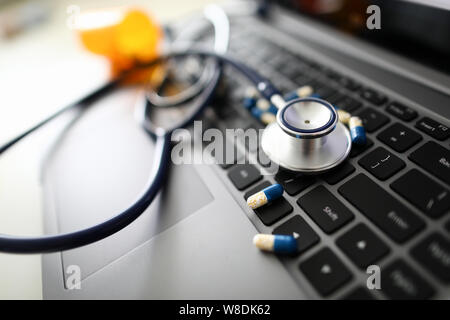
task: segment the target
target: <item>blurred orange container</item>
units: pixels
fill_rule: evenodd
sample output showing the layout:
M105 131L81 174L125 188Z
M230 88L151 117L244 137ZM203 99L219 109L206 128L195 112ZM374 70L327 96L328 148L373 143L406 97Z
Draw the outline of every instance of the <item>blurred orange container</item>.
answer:
M157 57L159 53L160 45L163 35L160 25L145 12L139 9L121 8L113 8L111 9L90 11L79 14L75 19L74 28L77 31L84 46L91 52L105 56L110 60L112 69L112 74L116 75L122 71L128 69L139 62L147 62Z

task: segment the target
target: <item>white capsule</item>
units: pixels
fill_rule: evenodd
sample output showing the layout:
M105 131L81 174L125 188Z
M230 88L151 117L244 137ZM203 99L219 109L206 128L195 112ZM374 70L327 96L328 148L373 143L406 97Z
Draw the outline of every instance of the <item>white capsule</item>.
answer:
M251 87L247 87L244 94L246 96L244 97L250 98L257 99L259 98L259 94L258 90L254 87L250 86Z
M276 117L273 113L269 112L264 112L261 116L260 120L263 124L267 125L276 121Z
M308 97L312 95L314 90L313 89L311 86L307 85L305 86L303 86L297 89L297 91L296 91L299 98L303 98Z
M270 102L267 100L263 98L261 98L257 100L256 107L261 110L264 111L268 111L270 107Z
M253 244L258 248L265 251L273 251L274 245L275 236L270 234L258 234L254 236L253 240Z
M268 199L266 195L263 191L261 191L251 196L247 199L247 203L251 209L256 209L268 203Z
M351 114L346 111L345 111L341 109L337 109L338 117L340 122L344 124L349 124L349 121L351 117Z
M354 116L349 119L349 126L352 127L363 127L363 123L361 119L362 118L356 117L358 116Z

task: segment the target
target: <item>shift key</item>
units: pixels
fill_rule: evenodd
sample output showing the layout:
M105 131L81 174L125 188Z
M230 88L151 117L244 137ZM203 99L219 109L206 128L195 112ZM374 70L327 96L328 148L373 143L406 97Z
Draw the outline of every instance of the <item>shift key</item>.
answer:
M365 216L371 220L384 232L395 241L399 243L405 242L419 232L425 225L422 219L413 213L390 194L365 175L361 173L340 187L339 192L351 203L362 212Z
M435 142L429 141L410 155L409 158L424 169L434 175L438 178L449 184L450 184L450 150L449 150Z

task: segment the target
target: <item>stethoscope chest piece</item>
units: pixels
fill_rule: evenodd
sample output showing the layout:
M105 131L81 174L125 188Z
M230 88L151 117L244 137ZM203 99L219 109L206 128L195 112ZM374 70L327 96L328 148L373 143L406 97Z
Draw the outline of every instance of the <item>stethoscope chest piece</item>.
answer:
M344 125L339 122L337 113L333 106L324 100L312 98L290 100L277 114L277 121L267 126L261 138L261 147L271 161L288 170L310 174L318 174L334 168L346 159L350 152L352 143L349 131Z

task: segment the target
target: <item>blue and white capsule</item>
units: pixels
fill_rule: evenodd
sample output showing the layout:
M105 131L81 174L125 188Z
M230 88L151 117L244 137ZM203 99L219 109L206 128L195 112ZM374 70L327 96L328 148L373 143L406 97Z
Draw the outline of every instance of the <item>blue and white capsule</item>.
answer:
M365 145L367 140L365 130L363 126L362 120L358 117L356 116L352 116L349 120L349 125L351 138L353 143L357 145Z
M350 113L339 108L335 107L337 111L338 114L338 118L340 122L346 125L350 124L349 123L350 118L352 117Z
M268 111L269 112L275 115L277 114L278 110L278 109L275 105L271 104Z
M314 91L312 87L308 85L304 86L303 86L289 93L285 96L285 100L288 101L299 98L305 98L311 96L312 96Z
M254 245L259 249L265 251L283 254L292 254L297 252L297 243L296 239L292 236L288 235L282 235L262 234L258 234L254 236L253 241Z
M310 96L313 95L314 91L314 90L311 86L307 85L305 86L303 86L297 89L296 91L299 98L305 98Z
M257 100L255 98L249 97L245 97L243 100L243 106L247 109L251 109L255 107L256 105Z
M245 97L252 98L256 100L259 98L259 92L255 87L251 86L249 87L247 87L244 94Z
M271 105L269 101L263 98L261 98L257 100L256 105L257 108L263 111L268 111L270 109L270 105Z
M267 125L276 121L276 115L270 112L265 112L261 115L260 120L263 124Z
M255 209L256 209L281 197L283 193L283 187L279 184L274 184L268 187L267 187L260 191L252 195L247 199L247 203L250 208Z
M255 107L251 109L251 112L254 118L258 119L260 121L264 124L266 125L276 121L276 117L273 113L264 111L256 107Z

